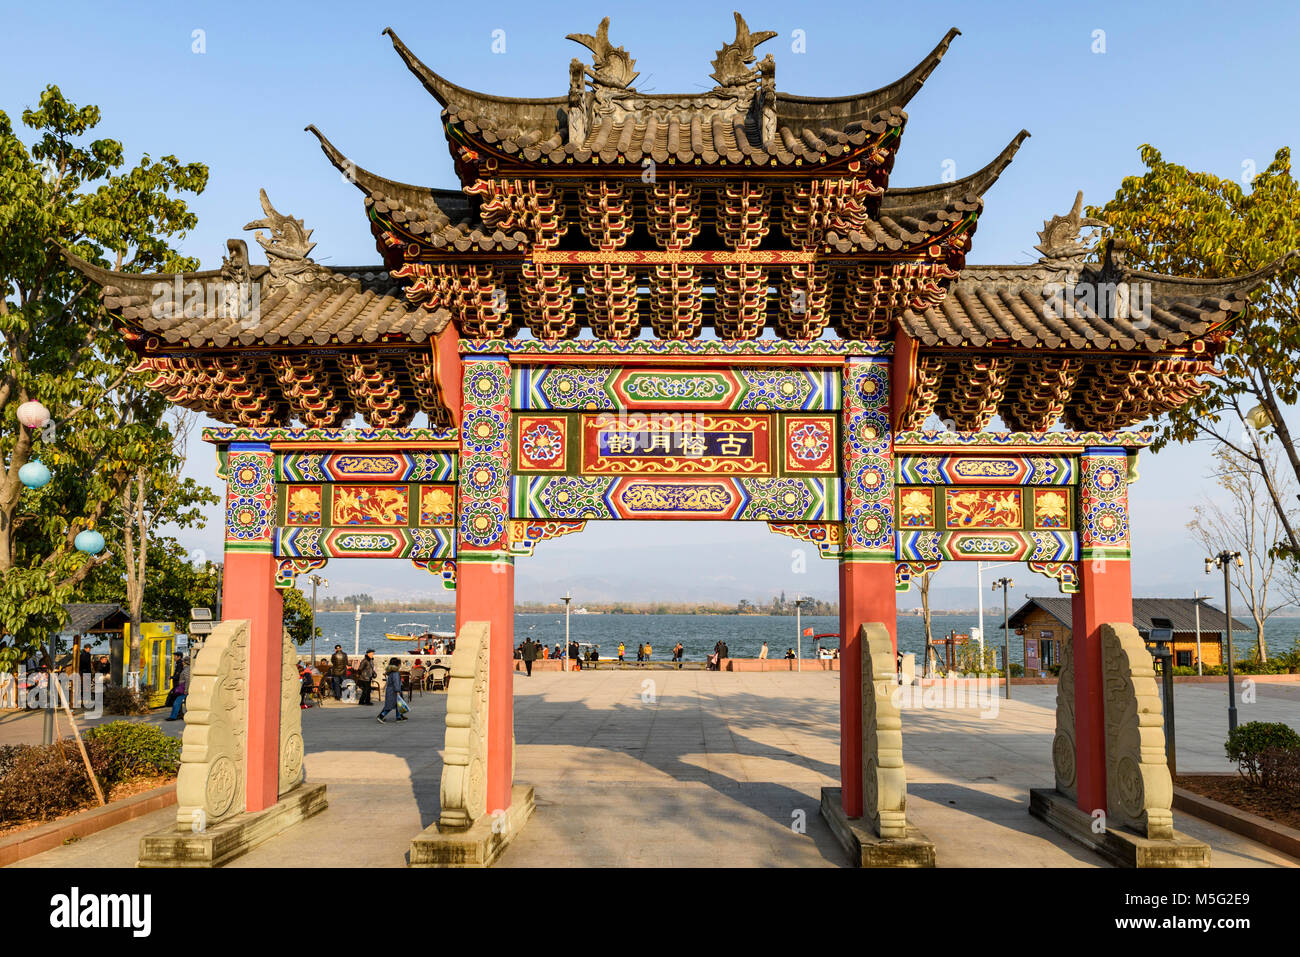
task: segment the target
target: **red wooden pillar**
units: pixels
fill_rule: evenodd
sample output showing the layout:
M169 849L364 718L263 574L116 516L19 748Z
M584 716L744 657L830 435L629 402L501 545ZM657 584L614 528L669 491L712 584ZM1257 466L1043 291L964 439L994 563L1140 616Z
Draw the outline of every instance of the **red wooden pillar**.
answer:
M246 811L256 813L276 803L278 796L280 690L282 663L282 595L274 588L275 568L272 537L275 518L274 454L265 443L231 443L226 462L227 485L222 610L225 620L247 619L250 623L247 684Z
M1092 448L1082 452L1079 492L1080 537L1079 590L1072 598L1072 633L1075 694L1075 730L1077 806L1087 813L1107 808L1106 760L1103 676L1100 633L1102 623L1132 622L1132 608L1127 491L1128 460L1124 448Z
M845 365L841 427L843 491L843 530L839 580L841 642L840 675L842 804L847 817L861 817L863 808L861 704L862 700L860 626L870 622L885 623L897 648L892 437L890 422L890 359L886 357L850 357Z
M488 697L487 812L509 809L511 802L513 751L513 628L514 582L513 558L508 549L510 461L510 368L504 356L476 357L463 364L463 397L459 473L457 557L457 631L471 620L489 622L490 659Z

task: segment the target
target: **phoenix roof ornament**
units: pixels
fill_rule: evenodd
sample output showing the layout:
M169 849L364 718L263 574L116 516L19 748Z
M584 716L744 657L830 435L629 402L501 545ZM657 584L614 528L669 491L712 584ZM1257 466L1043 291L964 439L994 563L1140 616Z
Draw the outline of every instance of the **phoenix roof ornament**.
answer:
M599 24L597 33L594 37L587 34L568 34L565 38L578 42L592 51L595 70L584 70L597 85L631 90L630 84L640 75L635 69L635 61L623 47L613 48L609 40L608 35L610 19L607 15Z
M762 31L752 34L740 12L734 12L736 27L736 36L733 42L725 44L718 50L712 64L715 70L711 75L721 87L731 87L749 84L755 79L756 73L748 66L756 60L755 49L758 45L776 36L777 31Z

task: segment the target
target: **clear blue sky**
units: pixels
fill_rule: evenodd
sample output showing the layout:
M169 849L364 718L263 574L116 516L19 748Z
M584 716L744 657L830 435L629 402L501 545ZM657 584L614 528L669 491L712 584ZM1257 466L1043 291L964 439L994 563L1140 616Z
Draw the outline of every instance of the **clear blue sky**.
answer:
M379 33L390 25L426 63L456 83L502 95L554 96L567 90L567 61L587 54L563 34L594 31L602 15L611 15L611 39L636 57L641 89L676 93L708 88L713 52L733 35L732 5L696 2L524 4L332 3L109 4L101 3L2 4L7 53L0 60L0 107L14 118L51 82L77 103L97 103L105 114L99 133L122 140L131 159L145 152L209 164L210 187L192 202L200 224L180 245L210 268L219 264L225 240L258 215L257 190L264 185L278 208L314 227L317 260L341 266L378 262L358 192L329 165L304 127L313 122L357 163L393 179L436 186L456 185L434 103ZM795 94L836 95L875 89L906 73L953 25L964 31L908 110L910 117L892 181L897 186L936 182L950 159L960 177L984 165L1023 127L1033 134L987 199L971 258L973 262L1030 262L1042 219L1068 209L1078 188L1091 203L1111 196L1122 177L1139 171L1137 147L1149 141L1174 162L1236 178L1246 162L1264 168L1280 145L1297 145L1300 101L1294 74L1300 15L1294 3L748 3L741 10L752 29L780 31L762 50L776 58L778 89ZM533 598L582 579L576 570L623 568L610 589L670 599L733 562L738 572L726 584L763 596L779 590L834 594L834 565L812 561L805 575L790 572L792 541L770 535L763 526L612 523L538 548L538 556L519 565L520 593ZM1200 552L1184 529L1193 505L1211 491L1208 448L1192 447L1144 456L1141 481L1132 491L1136 594L1186 594L1210 584L1200 571ZM352 561L330 568L333 592L414 593L427 583L406 563ZM185 542L213 554L220 543L216 512L206 531L184 533ZM938 586L973 586L974 569L953 565L941 572ZM213 482L211 450L196 447L190 471ZM1051 582L1017 575L1017 593L1051 594ZM494 31L504 31L505 53L493 53ZM802 31L807 52L792 52L795 31ZM1103 30L1105 52L1092 52ZM206 52L194 52L198 30Z

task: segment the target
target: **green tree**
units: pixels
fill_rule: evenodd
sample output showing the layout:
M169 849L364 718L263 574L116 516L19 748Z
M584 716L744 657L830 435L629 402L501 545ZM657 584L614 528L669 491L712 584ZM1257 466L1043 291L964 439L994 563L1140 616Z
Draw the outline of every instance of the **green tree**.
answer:
M65 618L61 607L96 565L110 560L112 551L91 560L74 548L76 534L105 522L135 471L156 462L160 449L170 449L172 436L161 420L166 401L146 388L144 377L129 371L134 358L122 337L111 329L92 284L68 266L60 250L68 250L96 264L136 272L194 269L198 263L180 256L170 243L195 225L196 219L179 194L201 192L207 182L207 167L166 156L155 162L147 155L126 169L123 146L115 140L88 138L101 119L97 106L76 107L52 85L41 92L38 108L22 111L31 147L16 134L9 116L0 110L0 385L0 630L12 639L1 653L0 667L28 653ZM16 407L29 400L41 401L52 413L52 426L43 431L23 427L16 420ZM40 491L25 491L18 478L19 468L37 458L49 467L55 478Z
M1269 167L1252 178L1249 191L1238 182L1166 162L1155 148L1145 144L1139 151L1147 173L1125 178L1111 202L1087 212L1110 225L1114 238L1128 242L1130 264L1155 272L1205 278L1231 278L1278 264L1236 325L1218 362L1225 375L1207 379L1208 389L1162 420L1155 447L1209 437L1234 451L1260 472L1282 528L1282 548L1294 559L1300 556L1300 541L1274 476L1267 468L1267 446L1275 437L1295 478L1300 484L1300 456L1282 412L1300 398L1300 272L1300 187L1292 174L1290 149L1279 149ZM1266 438L1256 430L1265 416L1274 433Z
M310 641L312 613L310 603L297 587L293 586L283 591L283 624L285 629L296 644L303 645ZM319 625L317 629L317 638L323 636Z

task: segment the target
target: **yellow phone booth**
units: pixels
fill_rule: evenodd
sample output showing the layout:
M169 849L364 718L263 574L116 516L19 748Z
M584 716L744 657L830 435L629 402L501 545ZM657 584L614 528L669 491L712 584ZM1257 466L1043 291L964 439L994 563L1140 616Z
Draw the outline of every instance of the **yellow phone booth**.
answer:
M175 649L176 631L173 622L145 622L140 624L141 634L141 659L140 690L149 707L161 707L165 702L171 685L172 656ZM124 628L124 640L129 648L131 627L128 623Z

